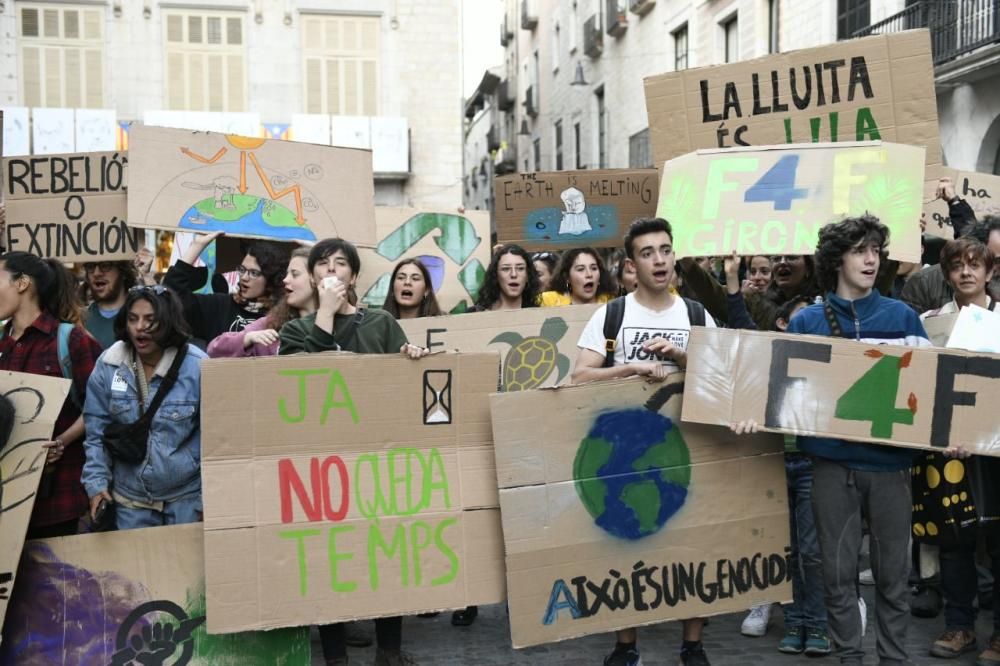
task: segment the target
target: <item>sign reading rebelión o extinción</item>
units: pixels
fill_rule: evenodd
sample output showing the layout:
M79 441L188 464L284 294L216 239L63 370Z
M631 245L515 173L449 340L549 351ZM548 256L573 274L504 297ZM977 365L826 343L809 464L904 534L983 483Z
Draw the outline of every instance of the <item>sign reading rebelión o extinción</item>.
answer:
M139 248L139 232L126 225L127 154L123 152L101 152L4 158L2 172L6 214L5 247L63 261L121 260L134 258Z
M932 450L960 445L974 454L1000 456L1000 422L993 398L1000 387L1000 355L933 348L911 348L813 336L698 328L692 330L683 415L684 422L722 425L751 419L773 432L836 438ZM719 382L718 377L733 377L735 381Z
M791 571L788 565L789 525L782 439L769 434L738 437L725 428L680 423L685 376L678 373L659 385L632 379L547 390L493 394L491 402L506 559L511 632L515 648L670 620L733 612L761 603L787 600L791 595Z
M317 354L241 360L219 359L203 364L203 478L208 626L212 634L424 612L500 601L504 598L502 549L488 400L497 385L499 358L493 354L438 354L416 362L396 355Z
M923 148L880 142L778 146L721 150L702 150L668 161L664 166L657 215L672 222L675 249L680 256L723 255L735 249L741 254L813 254L821 227L847 216L871 213L891 229L890 257L904 261L919 261L921 253L919 221L922 203L923 175Z

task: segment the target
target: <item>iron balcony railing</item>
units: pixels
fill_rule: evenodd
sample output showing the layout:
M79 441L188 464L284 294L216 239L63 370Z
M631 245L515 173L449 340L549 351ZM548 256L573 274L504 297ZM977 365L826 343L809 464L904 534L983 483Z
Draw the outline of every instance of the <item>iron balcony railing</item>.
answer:
M917 28L929 28L930 32L934 65L940 65L988 45L1000 42L1000 0L919 0L896 14L855 32L852 36L857 37L894 32Z

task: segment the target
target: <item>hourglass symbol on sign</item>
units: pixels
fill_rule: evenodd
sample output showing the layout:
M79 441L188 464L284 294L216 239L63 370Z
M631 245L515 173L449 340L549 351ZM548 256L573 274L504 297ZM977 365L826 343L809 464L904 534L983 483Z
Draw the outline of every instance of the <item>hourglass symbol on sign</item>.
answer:
M424 425L450 424L452 420L451 399L451 392L452 370L425 370L423 377L423 403Z

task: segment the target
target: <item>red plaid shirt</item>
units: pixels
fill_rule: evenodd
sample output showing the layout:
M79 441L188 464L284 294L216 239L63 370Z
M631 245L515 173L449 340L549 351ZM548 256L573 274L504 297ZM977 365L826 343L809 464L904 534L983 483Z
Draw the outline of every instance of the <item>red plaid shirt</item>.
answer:
M51 490L47 497L37 497L29 526L39 527L57 524L79 518L89 509L89 501L81 483L82 468L84 460L83 437L67 444L60 460L45 470ZM58 319L44 311L16 340L11 337L9 322L0 341L0 370L63 377L58 356ZM75 392L82 406L86 393L87 382L102 351L98 342L79 326L70 333L68 344ZM67 398L57 419L53 435L61 434L82 414L71 398Z

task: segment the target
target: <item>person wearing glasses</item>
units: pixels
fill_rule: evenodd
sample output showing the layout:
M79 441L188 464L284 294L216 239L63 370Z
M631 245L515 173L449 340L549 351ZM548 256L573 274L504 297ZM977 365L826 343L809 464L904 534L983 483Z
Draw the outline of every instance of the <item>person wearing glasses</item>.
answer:
M532 255L532 262L539 278L539 293L547 291L558 261L558 255L552 252L545 251L541 252L537 252Z
M516 309L537 306L540 292L539 277L535 268L537 261L533 263L527 252L517 244L500 245L494 253L477 296L476 305L470 310L476 312L482 311Z
M190 334L179 298L164 286L140 286L130 289L115 322L116 342L100 357L89 380L84 411L86 425L85 456L82 479L90 504L91 518L97 522L100 514L114 506L114 523L118 530L197 522L202 517L200 401L200 365L206 354L189 342ZM108 445L107 436L116 425L135 424L146 413L155 410L144 437L135 438L138 448L134 458Z
M0 255L0 320L7 321L0 332L0 370L68 378L72 380L71 390L56 420L53 439L42 444L46 452L45 464L28 529L28 538L44 538L76 534L78 519L86 513L87 498L80 480L84 457L83 445L84 425L81 409L87 390L87 381L101 352L100 344L81 326L82 306L79 301L75 280L62 264L53 259L44 259L29 253L15 251ZM65 346L67 357L63 358L60 349ZM65 345L59 344L64 335Z
M237 269L239 276L238 290L232 294L195 294L208 280L207 268L194 266L194 262L211 242L222 236L223 232L197 235L179 260L167 272L163 284L173 290L180 299L193 337L206 343L223 333L242 331L246 326L265 315L284 293L283 280L287 272L288 256L275 245L262 242L250 246Z
M83 264L86 289L91 301L86 311L85 326L88 331L100 344L103 350L109 348L116 340L114 332L114 321L124 302L127 291L140 282L140 256L134 261L88 261ZM143 275L149 274L144 270ZM151 263L151 253L149 257Z

